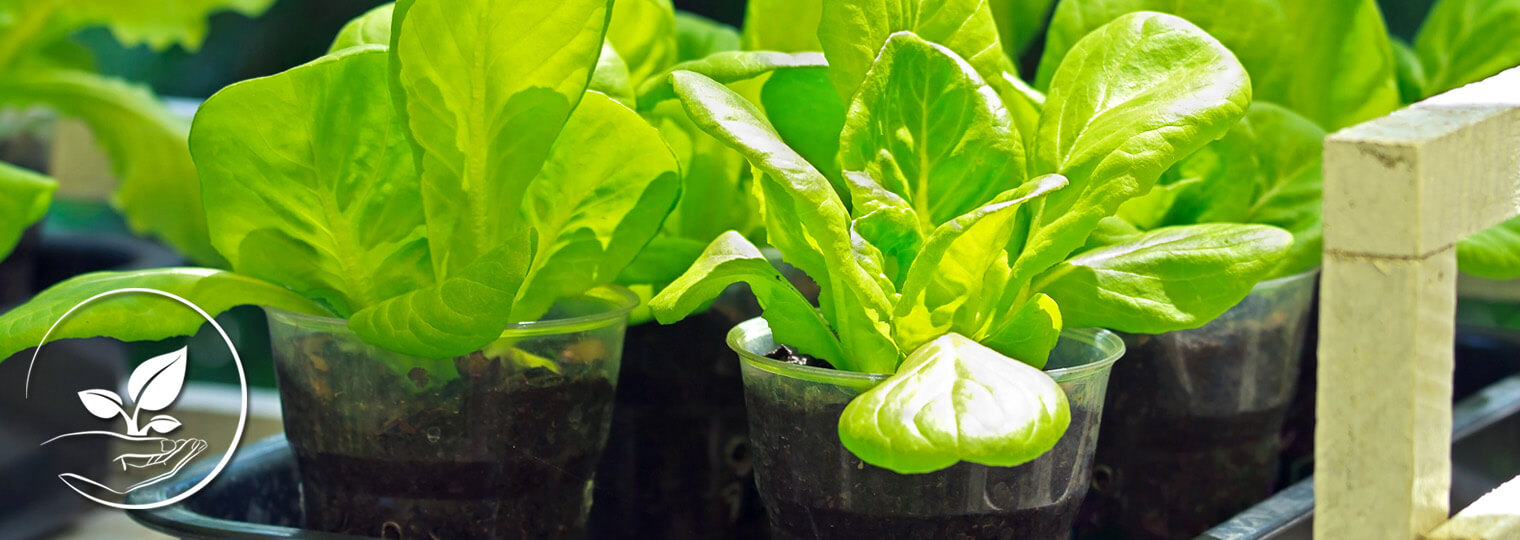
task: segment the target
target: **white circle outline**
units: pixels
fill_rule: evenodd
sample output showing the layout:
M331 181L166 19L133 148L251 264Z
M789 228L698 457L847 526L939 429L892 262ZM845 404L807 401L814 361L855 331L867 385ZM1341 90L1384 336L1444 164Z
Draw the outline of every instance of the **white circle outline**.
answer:
M181 297L169 292L148 288L123 288L97 294L78 303L63 314L47 331L35 350L28 368L24 393L24 398L29 395L30 375L42 348L51 332L75 311L87 304L101 298L113 295L127 293L141 293L154 294L175 300L193 310L213 326L227 346L237 367L240 382L241 402L239 421L231 443L216 467L199 482L187 490L166 500L140 505L122 504L106 501L84 492L65 482L72 489L82 496L97 503L111 507L126 510L145 510L157 508L176 503L198 492L217 476L226 466L237 448L245 427L248 410L248 391L246 377L239 353L222 327L208 314L198 306Z

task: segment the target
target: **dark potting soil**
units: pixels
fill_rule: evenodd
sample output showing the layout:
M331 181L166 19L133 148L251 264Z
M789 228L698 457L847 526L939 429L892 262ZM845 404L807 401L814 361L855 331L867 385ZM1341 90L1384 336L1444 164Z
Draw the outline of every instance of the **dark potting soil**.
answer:
M803 366L816 367L826 369L836 369L833 365L826 360L814 357L805 353L801 353L786 345L781 345L764 356L781 362Z
M312 351L305 368L291 368L295 362L277 362L286 430L301 474L306 526L324 531L389 538L576 538L584 536L583 522L590 505L587 494L612 408L613 384L604 378L564 376L540 367L509 374L501 361L475 353L454 359L459 376L419 396L414 390L437 375L418 367L403 377L364 355L346 352L326 335L307 336L297 350Z
M1222 336L1215 341L1170 339L1144 335L1126 337L1127 355L1114 366L1104 406L1112 412L1101 427L1090 492L1078 524L1079 539L1190 539L1271 495L1277 482L1281 431L1298 374L1297 369L1241 368L1250 359L1279 358L1291 354L1293 344L1270 339L1278 333L1268 328ZM1215 416L1193 414L1203 403L1214 409L1227 409L1241 401L1245 384L1254 384L1266 407Z
M625 335L623 360L611 433L597 473L590 527L593 538L732 539L758 539L767 537L765 515L754 486L742 382L735 353L726 346L726 333L741 319L720 309L709 309L671 325L643 324L629 327Z
M1089 438L1081 435L1097 427L1099 410L1073 409L1071 428L1054 449L1031 463L1012 468L960 463L940 471L924 474L902 475L861 462L839 443L837 426L844 404L816 405L799 400L787 402L759 391L747 393L758 468L771 473L756 477L774 530L783 538L831 538L910 539L971 538L1049 540L1067 540L1086 489ZM1029 501L1042 500L1055 502L1041 505Z

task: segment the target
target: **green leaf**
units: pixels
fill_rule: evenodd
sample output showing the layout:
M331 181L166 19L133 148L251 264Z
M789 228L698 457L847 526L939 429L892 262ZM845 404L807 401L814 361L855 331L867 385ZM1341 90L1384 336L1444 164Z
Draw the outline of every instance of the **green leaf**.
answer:
M974 336L986 334L1008 281L1010 270L1005 246L1014 230L1015 218L1024 203L1047 196L1067 186L1066 178L1056 175L1049 175L1031 181L1000 195L989 204L941 225L928 237L909 270L893 319L894 337L899 347L910 350L951 331Z
M649 302L661 324L670 324L705 308L730 285L739 282L747 283L763 309L776 343L790 345L804 353L828 360L843 358L840 344L821 315L807 300L763 255L756 247L736 232L730 231L718 237L705 249L694 265Z
M1402 101L1407 104L1414 103L1426 97L1424 93L1428 78L1417 52L1412 47L1401 40L1393 38L1390 42L1396 63L1397 82Z
M764 197L769 240L782 253L786 261L804 271L819 284L824 313L839 336L846 356L834 365L842 369L880 372L895 366L902 355L886 333L891 307L890 290L883 290L877 274L867 269L858 257L855 240L848 229L848 213L824 176L784 143L754 105L715 81L695 73L677 72L671 75L673 87L693 120L707 132L740 152L756 168Z
M532 231L524 231L484 254L470 265L430 286L412 291L358 311L351 317L348 326L365 342L408 355L427 358L452 358L478 350L499 338L508 324L514 311L513 300L518 293L536 250Z
M535 320L559 298L581 294L592 287L612 282L656 233L677 199L681 185L677 160L656 129L645 122L637 113L601 94L589 93L571 116L537 178L529 187L523 210L528 222L537 232L539 249L528 277L517 298L513 316L516 320Z
M1036 368L1004 356L954 332L941 337L915 350L896 374L849 402L840 418L839 433L842 444L864 462L904 474L932 472L965 461L991 466L1008 467L1028 462L1054 447L1071 423L1067 396L1055 381Z
M1457 243L1458 268L1462 272L1489 279L1507 280L1520 278L1520 239L1520 217L1516 217L1464 239Z
M203 187L215 243L236 272L288 286L298 293L325 301L342 317L400 294L433 284L421 198L409 145L387 89L387 54L382 46L348 49L276 75L230 85L206 101L199 110L191 136L192 149L204 180Z
M417 154L433 264L440 280L463 268L522 229L517 212L529 182L536 176L556 137L587 88L602 45L610 9L611 0L565 0L553 2L485 0L403 0L397 5L392 48L393 80ZM507 23L519 31L499 31Z
M680 63L667 70L672 74L681 71L699 74L723 84L729 84L766 75L778 70L794 68L823 67L827 65L823 56L817 53L783 53L767 51L731 51L716 53L704 58ZM638 89L640 110L646 110L665 100L677 98L672 88L672 76L662 75L645 81Z
M343 26L329 48L328 53L332 54L347 48L366 45L390 45L392 22L395 6L394 2L381 5L368 11L362 15L351 20Z
M1485 79L1506 69L1520 64L1520 0L1440 0L1435 3L1416 36L1414 45L1427 76L1422 97L1435 95L1460 86Z
M61 339L107 336L124 341L147 341L194 334L206 321L201 316L173 299L153 294L127 293L109 296L90 303L89 307L63 319L65 313L81 302L100 294L126 288L145 288L163 291L182 297L214 316L238 305L260 305L308 315L331 316L321 306L285 288L260 280L224 271L199 268L164 268L148 270L90 273L71 278L45 290L26 303L0 315L0 360L21 350L38 345L47 333L49 342Z
M1311 121L1287 109L1264 102L1257 102L1252 105L1247 118L1255 134L1254 149L1260 168L1263 189L1239 221L1277 226L1293 234L1294 242L1283 264L1271 277L1297 274L1319 266L1322 256L1322 164L1324 131Z
M1144 12L1125 15L1085 37L1068 54L1055 74L1040 123L1039 144L1031 156L1031 172L1042 174L1055 173L1068 177L1070 186L1043 199L1037 206L1013 268L1016 284L1059 262L1083 244L1100 219L1112 215L1125 200L1148 192L1165 169L1223 134L1244 115L1251 96L1246 74L1228 50L1195 26L1177 17Z
M784 52L819 52L824 51L818 39L818 29L824 0L747 0L741 36L741 48L745 50L764 50Z
M989 0L989 7L999 30L1000 40L1008 57L1014 59L1022 58L1025 51L1032 45L1055 5L1055 0Z
M849 193L838 162L840 135L845 123L846 107L832 90L827 67L806 67L780 70L771 74L762 87L760 98L767 117L786 144L795 150L825 176L848 208L851 204Z
M187 144L188 123L171 112L145 88L84 71L39 67L8 70L0 80L0 105L21 106L42 105L85 122L111 160L111 170L120 182L113 200L134 232L160 237L190 259L207 266L226 266L226 261L212 247L207 230L198 177Z
M743 156L706 133L691 120L678 101L665 101L645 113L648 120L655 125L680 160L682 175L682 192L676 208L665 221L665 232L692 240L697 243L693 258L709 240L728 230L750 231L756 228L760 217L746 172L748 167Z
M1063 327L1063 320L1057 303L1044 293L1037 293L1029 300L979 342L1001 354L1041 369L1046 365L1050 353L1055 346Z
M961 56L987 81L1013 70L999 43L998 30L986 0L838 0L824 3L818 36L828 59L831 77L840 96L847 101L855 94L890 35L903 31L911 31L927 41L939 44Z
M677 42L677 62L699 59L719 52L740 50L740 36L737 30L728 25L714 21L698 15L677 10L675 14L675 22Z
M635 87L652 77L659 75L678 61L678 47L675 12L671 0L621 0L614 3L610 22L607 28L606 39L616 49L627 65L630 77Z
M38 220L46 213L57 185L53 179L0 161L0 214L7 217L0 220L0 260L4 260L16 246L25 229Z
M1393 53L1375 0L1324 1L1312 0L1095 0L1079 2L1061 2L1055 10L1036 80L1036 88L1048 89L1058 65L1078 41L1095 29L1130 12L1146 10L1177 15L1202 28L1233 52L1251 75L1255 99L1284 104L1328 129L1337 129L1383 115L1400 106Z
M615 282L631 287L638 285L652 286L656 290L663 288L676 279L696 262L705 247L701 242L687 238L659 235L652 239L622 271Z
M1067 327L1106 327L1126 332L1153 334L1198 327L1223 313L1243 299L1256 284L1272 272L1293 241L1291 236L1279 228L1261 225L1229 224L1204 224L1161 228L1122 243L1090 250L1058 264L1032 281L1031 290L1045 293L1058 302Z
M599 92L610 97L618 102L631 107L636 105L636 100L627 66L610 43L604 44L591 80L588 86L588 90Z
M64 37L86 27L104 25L121 44L127 47L146 45L159 52L177 44L192 52L199 48L207 32L207 19L217 12L232 11L250 17L257 16L272 4L274 0L177 0L170 2L150 0L29 0L0 2L0 26L10 19L13 32L0 32L0 64L10 57L12 41L37 43Z
M927 230L977 208L996 194L1024 183L1024 152L1017 134L1009 131L1010 120L1000 100L968 64L946 48L924 41L912 33L897 33L889 39L855 95L840 140L839 162L846 174L867 176L910 203Z

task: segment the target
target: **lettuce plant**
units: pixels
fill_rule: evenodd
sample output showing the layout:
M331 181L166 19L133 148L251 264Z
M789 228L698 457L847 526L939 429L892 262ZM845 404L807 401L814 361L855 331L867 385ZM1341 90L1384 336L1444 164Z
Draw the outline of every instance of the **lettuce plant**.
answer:
M1322 141L1326 133L1387 114L1406 103L1480 79L1520 63L1512 32L1520 18L1520 4L1511 0L1440 0L1432 10L1412 51L1390 42L1376 1L1260 0L1066 0L1059 3L1052 18L1035 87L1047 88L1064 57L1086 33L1124 14L1140 10L1167 12L1193 21L1234 52L1251 76L1254 101L1249 115L1226 136L1169 170L1153 193L1126 206L1105 230L1123 235L1130 226L1142 229L1192 223L1229 222L1270 224L1293 232L1296 240L1291 253L1274 275L1289 275L1319 267L1322 247L1321 215ZM1459 268L1464 272L1497 279L1520 277L1520 219L1513 219L1458 243Z
M842 443L865 461L902 473L933 471L963 461L1010 467L1051 449L1070 423L1068 403L1060 388L1041 370L1063 327L1100 326L1135 332L1159 332L1199 326L1236 303L1275 266L1291 242L1290 234L1267 225L1217 224L1169 227L1122 237L1099 238L1094 231L1127 200L1146 194L1168 166L1224 134L1246 114L1251 92L1245 70L1222 45L1183 19L1156 13L1130 13L1080 39L1054 75L1048 96L1034 93L1012 76L990 16L980 2L908 2L897 12L864 0L825 3L818 33L830 66L810 82L771 78L761 92L762 100L774 84L811 88L818 100L837 95L848 104L832 155L813 160L787 136L783 126L805 125L794 108L763 108L703 74L676 71L668 84L697 125L746 156L760 185L770 243L821 286L820 309L814 309L735 231L710 243L699 262L651 301L657 318L668 324L699 309L730 283L747 281L760 301L775 339L846 370L892 375L846 407L838 425ZM821 170L833 165L853 202L848 209Z
M63 282L0 318L0 348L8 352L35 344L65 309L102 290L131 286L158 288L185 297L213 314L242 303L345 318L350 328L368 343L415 356L443 358L466 354L494 341L508 322L539 319L555 300L612 281L657 231L680 193L679 164L656 130L631 109L587 87L600 58L611 0L575 0L547 3L530 0L404 0L385 10L390 22L372 12L342 32L332 53L280 74L230 85L206 101L197 114L189 139L202 184L212 244L231 265L232 272L188 268L92 274ZM132 340L188 335L200 325L151 297L125 297L83 319L70 318L51 333L54 338L106 335ZM531 20L539 30L529 34L504 31Z
M121 182L113 200L135 232L158 236L198 262L211 265L225 264L210 243L196 180L196 171L186 146L187 123L173 114L147 89L95 73L89 51L68 39L81 29L104 26L125 46L144 45L161 50L175 45L197 49L206 34L206 18L215 11L233 10L249 16L262 12L273 0L93 0L47 1L0 0L0 108L44 107L85 122L111 159L112 169ZM12 250L21 230L39 218L52 191L51 180L0 162L0 218L0 258Z

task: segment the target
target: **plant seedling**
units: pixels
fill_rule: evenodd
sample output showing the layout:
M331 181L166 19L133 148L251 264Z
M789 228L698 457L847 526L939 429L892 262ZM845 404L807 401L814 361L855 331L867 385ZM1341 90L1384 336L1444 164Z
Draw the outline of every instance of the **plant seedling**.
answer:
M334 52L283 73L230 85L207 100L196 114L189 142L200 173L212 243L233 271L179 268L83 275L61 283L0 318L0 348L7 353L37 344L47 326L68 307L95 293L128 286L154 288L182 296L213 315L239 304L261 305L304 314L341 317L368 344L422 358L450 358L479 350L498 339L507 323L540 319L555 301L612 281L654 235L680 193L679 164L656 130L630 108L587 88L601 53L611 0L575 0L548 3L526 0L403 0L388 11L373 12L341 34ZM202 321L152 296L125 297L100 305L88 320L65 320L49 337L111 336L131 341L194 333ZM526 20L538 21L541 31L526 35L505 31ZM389 14L388 32L374 31L372 18Z
M1245 115L1251 94L1244 68L1220 43L1183 19L1156 13L1128 14L1084 37L1062 64L1047 95L1036 94L1012 75L986 10L965 9L963 19L926 21L910 11L884 21L864 19L871 11L852 3L849 9L825 7L819 32L830 66L811 87L849 100L833 159L852 199L848 210L816 163L788 143L779 126L799 124L783 110L760 108L712 79L690 72L674 72L669 83L694 122L747 157L761 186L769 241L821 286L820 309L813 309L739 233L726 233L709 245L699 262L650 302L659 320L669 323L696 311L731 282L747 281L760 301L776 341L848 370L892 375L850 403L838 423L842 443L864 461L902 473L929 472L964 461L1000 466L1021 464L1051 449L1066 430L1070 415L1065 394L1041 370L1063 327L1101 326L1134 332L1158 332L1200 326L1236 303L1275 266L1292 241L1286 231L1263 225L1209 224L1110 235L1099 226L1127 200L1147 193L1167 167L1225 133Z

